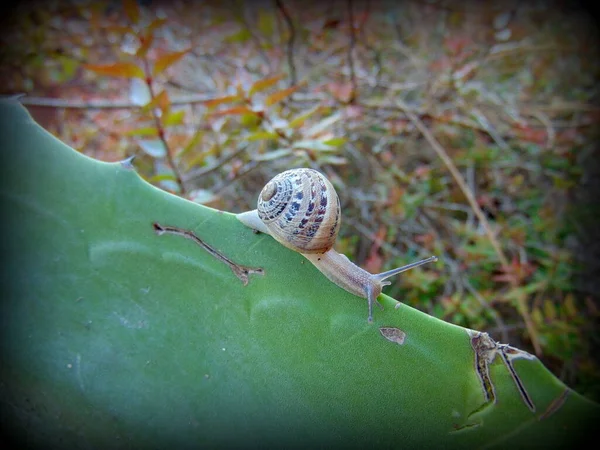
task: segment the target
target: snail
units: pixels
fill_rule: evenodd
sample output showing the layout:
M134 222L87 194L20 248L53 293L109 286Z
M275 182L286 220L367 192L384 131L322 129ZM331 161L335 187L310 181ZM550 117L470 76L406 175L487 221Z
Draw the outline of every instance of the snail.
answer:
M257 209L239 214L235 216L245 225L256 230L270 235L281 244L301 254L313 264L330 280L345 290L368 301L368 321L372 322L373 303L382 308L377 298L385 285L392 284L387 278L426 263L437 261L435 256L398 268L378 274L372 274L354 264L344 255L336 252L333 248L341 222L341 209L338 196L334 188L324 175L314 169L300 168L285 171L277 175L267 183L259 195Z

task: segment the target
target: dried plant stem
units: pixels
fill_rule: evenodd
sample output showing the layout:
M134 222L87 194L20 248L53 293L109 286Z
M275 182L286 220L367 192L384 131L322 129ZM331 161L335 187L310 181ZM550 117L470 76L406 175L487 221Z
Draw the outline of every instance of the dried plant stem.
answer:
M198 180L219 169L225 164L235 158L239 156L248 149L248 143L243 143L237 147L234 151L224 156L219 160L213 164L209 166L193 169L187 172L183 177L184 182L189 182L193 181Z
M354 27L353 0L347 0L349 19L349 25L350 43L348 49L348 61L350 72L351 81L352 87L352 94L349 103L353 103L353 102L357 95L357 84L355 71L354 64L354 59L353 54L356 44L356 35Z
M57 98L52 98L29 96L25 96L19 99L21 104L25 105L41 107L65 109L87 109L91 110L104 109L139 109L143 106L126 101L112 100L95 100L85 101ZM171 105L183 105L203 103L219 97L215 95L197 94L199 95L191 95L180 98L171 99Z
M398 100L395 101L407 116L433 148L444 163L459 186L477 217L480 221L485 230L487 235L503 266L508 267L509 263L500 246L483 212L479 206L472 192L464 179L450 157L429 130L424 123Z
M289 32L289 36L287 42L287 53L288 65L290 72L290 87L296 85L297 81L296 74L296 70L294 60L294 44L296 33L294 25L291 17L286 9L283 4L282 0L275 0L275 3L278 9L281 13L286 21Z
M504 322L501 317L498 313L489 303L471 284L468 280L466 276L461 277L463 284L466 288L480 304L483 308L491 314L496 325L496 329L500 332L501 338L504 342L508 342L509 338L507 328Z
M406 107L402 101L396 99L396 104L401 108L409 119L421 133L444 163L465 196L474 213L480 222L505 271L510 271L510 264L499 243L487 219L478 204L471 190L450 157L445 150L422 121ZM536 329L531 319L527 305L523 296L518 296L517 302L519 311L524 321L533 346L537 355L540 355L542 351ZM514 282L512 286L516 286Z
M273 62L266 53L263 47L261 40L258 35L254 31L256 27L251 25L246 17L246 4L243 2L237 2L241 7L238 16L240 20L245 27L251 39L254 43L257 51L264 63L270 72L271 71ZM247 10L250 11L250 8Z

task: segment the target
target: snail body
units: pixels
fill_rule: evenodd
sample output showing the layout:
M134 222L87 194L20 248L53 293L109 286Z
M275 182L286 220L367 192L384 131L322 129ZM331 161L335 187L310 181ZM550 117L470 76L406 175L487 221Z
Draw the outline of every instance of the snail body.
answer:
M344 255L336 252L333 248L341 222L341 211L339 199L333 186L321 173L312 169L303 168L288 170L279 174L267 183L259 195L257 209L235 216L245 225L256 230L270 235L283 245L301 254L306 258L331 281L352 294L367 299L369 312L368 319L371 323L373 304L381 305L376 300L383 287L392 283L387 278L423 264L437 260L436 256L379 274L372 274L354 264Z

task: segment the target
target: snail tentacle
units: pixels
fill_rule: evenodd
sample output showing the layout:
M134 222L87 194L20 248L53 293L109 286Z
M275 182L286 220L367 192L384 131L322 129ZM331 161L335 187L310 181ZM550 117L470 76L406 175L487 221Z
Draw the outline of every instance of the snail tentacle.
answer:
M431 257L397 268L388 271L373 275L374 280L381 282L384 285L388 285L392 283L388 281L384 282L385 279L403 272L422 265L431 262L435 262L439 259L435 256L431 256Z

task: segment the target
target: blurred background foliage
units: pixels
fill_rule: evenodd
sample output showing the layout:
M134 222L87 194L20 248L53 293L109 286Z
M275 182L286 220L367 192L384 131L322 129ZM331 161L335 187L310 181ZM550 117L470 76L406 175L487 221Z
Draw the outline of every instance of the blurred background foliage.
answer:
M490 333L495 339L536 353L561 380L591 398L600 401L597 323L600 316L597 300L598 246L593 234L599 223L597 197L592 193L599 177L594 158L598 136L598 30L592 17L569 2L346 1L168 2L117 1L25 2L3 17L0 78L2 94L27 93L22 100L37 121L66 143L92 157L113 162L135 154L137 171L150 183L199 203L234 213L254 208L259 189L275 174L291 167L310 166L327 174L340 194L344 218L337 249L371 272L379 272L435 253L443 262L423 270L409 271L387 288L385 293L446 321Z

